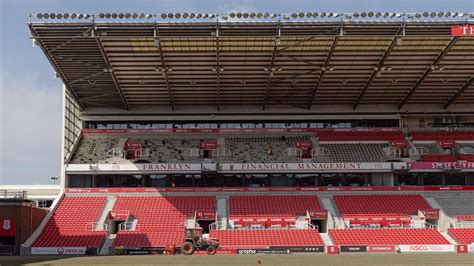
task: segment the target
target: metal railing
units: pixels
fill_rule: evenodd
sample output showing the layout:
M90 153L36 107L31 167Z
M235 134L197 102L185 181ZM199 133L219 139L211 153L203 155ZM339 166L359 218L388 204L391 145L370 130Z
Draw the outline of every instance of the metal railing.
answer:
M27 191L16 191L0 190L0 198L7 199L26 199L28 194Z

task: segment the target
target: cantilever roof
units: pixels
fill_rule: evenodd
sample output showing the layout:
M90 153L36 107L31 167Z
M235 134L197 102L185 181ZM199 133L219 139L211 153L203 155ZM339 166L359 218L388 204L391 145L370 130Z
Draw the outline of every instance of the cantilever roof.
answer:
M32 34L66 85L83 107L112 107L126 109L135 106L152 105L169 106L173 110L182 105L215 105L217 109L226 105L259 105L264 109L270 106L282 105L302 109L310 109L317 105L352 105L354 109L366 104L394 105L400 109L407 104L436 104L445 108L453 104L474 102L474 38L466 36L458 37L450 35L452 22L230 22L194 23L113 23L109 22L85 23L34 23L29 24Z

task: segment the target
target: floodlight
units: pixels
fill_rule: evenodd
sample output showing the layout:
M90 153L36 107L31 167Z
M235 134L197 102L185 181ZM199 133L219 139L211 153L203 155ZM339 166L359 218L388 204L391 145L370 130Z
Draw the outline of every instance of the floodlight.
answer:
M235 18L236 14L233 12L232 12L229 14L230 18Z
M277 15L277 14L274 13L269 16L273 19L278 16Z
M140 20L141 19L145 18L145 14L144 13L140 13L139 16Z
M44 19L49 19L49 14L48 13L44 13L43 16Z
M312 13L313 17L313 18L317 18L319 15L319 13L315 12Z
M170 20L171 19L174 17L174 14L172 13L168 13L167 16Z
M368 16L371 17L375 16L374 15L374 12L368 12Z
M321 18L322 18L326 16L326 14L327 13L323 12L320 14Z
M291 16L293 18L297 18L297 13L292 13Z
M429 13L427 12L423 12L423 17L428 17L429 15Z
M77 16L77 14L76 13L72 13L71 15L71 19L75 19Z
M39 19L42 19L43 18L43 14L42 13L38 13L37 15L36 13L36 17Z
M55 13L50 13L49 17L52 19L55 19L56 15Z
M203 14L199 13L196 15L197 20L198 19L199 19L203 17Z
M204 19L209 17L209 14L205 13L204 15L203 13L203 17Z
M238 18L242 18L242 13L237 13L236 16Z
M175 18L179 19L181 17L181 13L177 13L173 16L175 16Z
M445 15L447 17L451 16L451 12L446 12Z
M365 18L367 15L367 13L366 12L362 12L361 14L362 15L360 16Z
M331 18L333 15L333 13L330 13L326 16L329 18Z
M357 13L353 13L353 17L356 18L360 17L359 16L359 13L355 12Z
M168 16L164 13L161 13L161 17L162 19L166 19L167 17Z
M346 14L345 17L346 19L350 19L353 17L349 14Z
M255 18L256 17L256 13L252 13L254 12L250 13L250 18Z
M84 19L88 19L92 16L89 14L85 14L84 17Z
M196 17L196 14L194 13L192 13L188 16L192 19Z
M257 13L256 17L257 15L257 18L262 18L263 17L263 13Z
M121 20L122 19L125 17L125 14L123 13L119 13L118 16Z
M243 17L246 18L250 17L249 16L249 14L247 13L243 13Z
M147 14L146 17L148 19L152 18L154 16L151 14Z
M416 13L415 16L417 18L421 18L422 14L418 13Z
M187 13L183 13L183 18L185 18L185 19L189 17L189 14Z
M270 16L270 14L268 13L266 13L262 16L265 18L271 17Z
M391 15L387 12L386 11L383 15L384 18L388 17Z
M83 19L84 17L84 15L83 14L79 14L77 18L79 19ZM110 18L110 13L109 16Z
M62 19L62 14L60 13L59 12L56 16L57 19Z
M444 14L444 12L438 12L437 16L438 14L438 17L442 17Z
M228 18L228 16L227 15L223 15L221 18L224 20L227 20Z
M68 19L70 15L68 14L70 13L64 13L63 16L63 18Z
M111 14L110 13L106 13L105 16L108 20L111 16Z
M130 19L132 16L133 15L129 13L125 13L124 16L125 18ZM134 18L136 18L135 16Z
M302 12L301 12L297 15L301 18L304 18L305 16L306 15Z
M431 12L430 15L430 17L434 18L434 16L435 18L437 14L436 13L436 12Z
M380 12L378 12L374 15L377 17L381 17L382 15L382 13Z
M312 13L310 12L309 11L306 15L307 18L312 18Z
M115 19L119 16L118 15L117 13L112 13L112 15L111 15L113 19Z

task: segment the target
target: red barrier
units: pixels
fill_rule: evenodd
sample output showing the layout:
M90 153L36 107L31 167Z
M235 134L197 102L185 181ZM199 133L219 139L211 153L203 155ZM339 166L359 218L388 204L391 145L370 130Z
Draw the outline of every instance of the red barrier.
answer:
M457 245L456 248L456 252L459 253L468 253L468 248L466 244L460 244L462 245Z
M198 188L192 187L184 188L186 187L179 188L175 187L159 188L104 188L66 188L64 192L71 193L126 193L149 192L273 192L296 191L330 192L334 192L357 191L361 192L368 191L470 191L474 190L474 186L400 186L398 187L269 187L261 188L239 187L220 187Z
M326 247L326 253L329 254L338 254L339 252L339 247L334 245L330 245Z

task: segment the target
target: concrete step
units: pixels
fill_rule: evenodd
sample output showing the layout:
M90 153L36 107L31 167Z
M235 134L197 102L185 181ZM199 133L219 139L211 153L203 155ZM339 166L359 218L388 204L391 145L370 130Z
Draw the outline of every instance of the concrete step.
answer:
M116 234L109 234L101 249L99 253L99 255L110 255L112 254L111 247L113 242L116 237Z
M109 213L113 208L115 204L116 200L116 199L115 195L109 195L108 194L106 203L99 218L96 223L94 227L94 230L104 230L104 224L109 214Z
M439 232L452 244L458 244L456 240L454 240L448 232Z
M323 241L326 246L331 245L333 245L333 242L329 234L330 233L320 233L321 237Z

